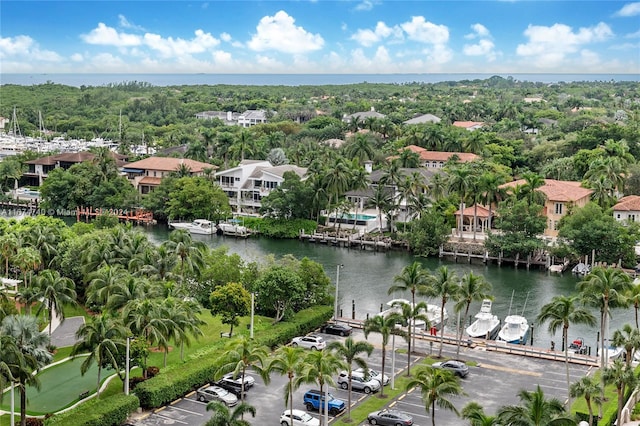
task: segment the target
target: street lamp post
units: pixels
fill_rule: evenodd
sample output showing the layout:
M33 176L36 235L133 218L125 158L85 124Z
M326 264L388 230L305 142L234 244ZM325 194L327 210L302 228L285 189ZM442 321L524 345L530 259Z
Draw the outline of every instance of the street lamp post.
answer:
M10 422L10 426L15 426L15 418L14 420L15 414L15 405L14 386L14 382L12 379L11 384L11 405Z
M130 356L130 343L131 337L127 335L126 343L125 364L125 377L124 390L125 395L129 395L129 384Z
M395 391L395 334L396 336L395 331L392 335L392 361L391 382L391 389ZM394 328L398 329L402 327L398 324L394 324ZM384 377L384 373L383 371L383 375Z
M334 309L334 321L337 321L339 312L338 311L338 300L339 284L340 270L343 266L342 264L338 264L336 267L336 284L335 288Z
M255 300L255 293L251 292L251 305L250 326L250 339L254 339L254 320Z

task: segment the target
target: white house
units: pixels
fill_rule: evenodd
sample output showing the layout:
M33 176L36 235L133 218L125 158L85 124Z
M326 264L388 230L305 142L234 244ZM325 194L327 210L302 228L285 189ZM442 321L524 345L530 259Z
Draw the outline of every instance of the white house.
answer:
M613 213L614 217L617 221L624 222L640 222L640 196L634 195L629 195L631 196L626 196L620 199L617 204L613 206Z
M218 172L215 175L220 186L225 192L229 198L229 202L232 209L239 213L245 212L250 213L255 213L260 209L262 198L270 194L270 192L279 187L284 181L284 173L291 171L295 172L298 176L303 177L306 175L307 169L293 165L272 166L269 161L257 160L244 160L236 167Z
M266 111L262 110L247 110L242 114L238 116L237 121L239 126L246 127L250 127L259 124L267 123Z

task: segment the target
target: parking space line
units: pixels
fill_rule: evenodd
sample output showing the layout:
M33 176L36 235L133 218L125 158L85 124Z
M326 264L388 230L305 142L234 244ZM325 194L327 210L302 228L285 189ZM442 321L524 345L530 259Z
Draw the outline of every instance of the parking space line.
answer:
M160 414L158 414L159 417L164 418L171 421L183 424L188 425L189 423L176 419L175 419L171 417Z
M503 367L495 365L482 363L483 364L478 364L478 367L490 369L492 370L508 372L516 374L525 375L536 377L541 377L542 373L527 371L520 370L511 368Z
M201 413L189 410L179 407L172 407L173 409L182 411L188 413L200 416L203 416L203 414Z

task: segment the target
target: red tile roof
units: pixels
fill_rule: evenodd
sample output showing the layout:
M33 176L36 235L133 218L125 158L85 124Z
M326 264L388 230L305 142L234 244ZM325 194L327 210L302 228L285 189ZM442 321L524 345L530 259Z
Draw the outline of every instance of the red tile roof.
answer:
M467 121L454 121L452 125L456 127L464 128L468 128L476 126L481 126L485 123L481 122Z
M634 195L629 195L631 196L626 196L620 199L617 204L613 206L613 211L640 211L640 196Z
M476 217L483 218L489 218L489 209L481 205L477 205ZM469 206L471 207L466 207L463 211L463 216L467 217L469 216L474 217L474 206ZM460 210L455 211L455 216L460 216ZM494 210L491 213L493 217L497 214Z
M537 189L537 190L543 193L549 201L568 202L574 202L589 196L593 193L593 190L581 187L581 182L569 181L562 181L550 179L544 179L545 184ZM526 180L521 179L501 185L502 188L514 187L526 184Z
M144 177L139 181L139 185L149 185L158 186L161 184L162 178L154 177Z
M445 162L449 160L453 155L457 156L460 162L469 162L477 160L481 158L477 155L472 153L453 152L431 151L421 147L414 145L410 145L402 149L409 150L419 155L422 161L438 161Z
M185 164L190 169L192 173L199 173L208 168L217 169L217 166L189 159L185 159L168 157L148 157L148 158L135 162L126 164L125 167L127 168L147 170L168 171L174 171L178 169L181 164Z

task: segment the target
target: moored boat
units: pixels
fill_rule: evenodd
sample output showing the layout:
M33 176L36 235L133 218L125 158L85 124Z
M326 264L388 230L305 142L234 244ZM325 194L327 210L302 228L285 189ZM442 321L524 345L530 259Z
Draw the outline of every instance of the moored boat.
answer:
M188 231L192 234L212 235L216 232L216 228L213 222L205 219L197 219L192 222L170 222L169 227L176 229L184 229Z
M427 309L421 313L426 316L431 327L440 330L443 324L443 321L441 317L441 307L433 304L427 304ZM385 317L392 313L400 313L401 311L400 304L410 304L411 302L405 299L393 299L386 303L389 308L377 314ZM414 328L426 329L426 322L422 320L415 320ZM448 318L448 313L445 307L444 314L444 322L446 322Z
M623 356L625 352L624 347L618 347L610 345L605 348L604 354L607 361L612 361L619 358ZM597 354L597 358L601 356L600 348L598 348Z
M498 317L492 313L491 309L492 307L492 301L488 299L484 299L479 312L475 316L476 319L466 330L468 336L474 338L484 338L492 340L496 338L500 330L500 321Z
M525 345L529 336L530 328L527 319L520 315L510 315L505 318L504 324L498 334L498 340L507 342L508 343Z

